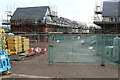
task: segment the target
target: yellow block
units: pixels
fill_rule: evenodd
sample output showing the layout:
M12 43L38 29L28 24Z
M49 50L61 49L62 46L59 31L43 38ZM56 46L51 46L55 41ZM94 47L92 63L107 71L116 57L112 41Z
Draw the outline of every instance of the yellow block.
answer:
M25 48L29 48L29 46L24 46L26 47L22 47Z
M5 49L8 51L8 55L17 54L17 52L16 51L12 51L9 49Z
M7 41L20 41L22 40L16 39L7 39Z
M22 47L28 47L30 45L22 45Z
M20 36L10 36L9 35L8 40L21 40L23 38Z
M24 42L21 44L25 45L29 45L29 42Z
M23 42L29 42L29 39L22 39Z
M22 43L8 43L8 45L22 45Z
M15 53L15 51L18 52L21 50L16 50L10 49L10 51L14 51Z
M25 39L27 37L22 37L22 39Z
M18 47L12 46L8 46L9 49L21 49L23 47L21 46L16 46Z
M10 48L12 49L8 48L11 50L22 50L22 48Z
M7 48L13 51L19 50L19 48Z
M11 51L10 53L13 54L17 54L19 52L15 51Z
M27 48L28 50L29 46L25 46L25 47L22 48L25 49Z
M20 45L18 44L8 44L9 47L18 47Z
M18 39L18 37L16 36L9 36L8 39Z
M8 44L11 43L21 44L23 42L19 41L8 41Z
M24 49L22 50L24 51L28 51L30 49L28 48Z
M8 45L13 46L17 46L15 45L22 46L22 43L8 43Z
M27 51L31 48L28 47L25 47L24 46L23 51Z

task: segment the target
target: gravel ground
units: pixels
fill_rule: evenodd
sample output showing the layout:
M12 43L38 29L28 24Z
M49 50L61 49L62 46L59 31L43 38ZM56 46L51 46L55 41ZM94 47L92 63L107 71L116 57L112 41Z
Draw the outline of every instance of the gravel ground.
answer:
M12 78L16 77L21 78L26 78L24 77L29 78L27 77L32 78L44 77L61 78L118 78L118 66L112 65L107 65L104 67L100 66L100 64L96 63L57 63L49 64L48 61L48 54L40 54L42 55L35 56L35 57L24 61L20 61L12 62L12 67L10 71L13 73L9 76L7 76L7 78L11 78L12 76ZM39 46L39 43L33 45L31 46L38 45L35 47ZM46 47L47 45L47 44L45 45ZM44 42L43 45L44 46Z
M14 74L30 75L41 76L51 77L60 78L117 78L118 76L118 66L110 65L106 65L105 67L101 67L100 64L94 63L54 63L49 65L49 63L47 61L47 54L43 54L45 55L41 55L34 58L30 60L18 62L12 62L12 67L10 71Z

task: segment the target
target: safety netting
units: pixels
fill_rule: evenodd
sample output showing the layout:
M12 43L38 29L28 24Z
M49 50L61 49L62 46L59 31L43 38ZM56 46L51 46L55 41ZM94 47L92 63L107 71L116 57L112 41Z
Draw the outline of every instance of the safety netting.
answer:
M50 63L103 63L114 64L118 64L120 60L120 39L119 35L113 35L97 34L50 34L49 37L49 45L48 49L49 54L47 55L49 55L48 60Z

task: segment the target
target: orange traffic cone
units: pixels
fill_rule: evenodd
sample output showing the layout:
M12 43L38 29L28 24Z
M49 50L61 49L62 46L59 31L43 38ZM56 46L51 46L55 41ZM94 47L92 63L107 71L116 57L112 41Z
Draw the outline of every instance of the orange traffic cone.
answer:
M45 46L43 53L46 54L47 52L47 48Z

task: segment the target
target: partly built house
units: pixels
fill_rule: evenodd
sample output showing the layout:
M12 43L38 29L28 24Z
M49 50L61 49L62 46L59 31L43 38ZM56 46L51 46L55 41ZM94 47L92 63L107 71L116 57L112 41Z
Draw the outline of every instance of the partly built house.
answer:
M15 33L19 33L17 34L22 33L67 33L65 32L69 33L73 32L74 33L78 33L80 28L80 25L74 21L72 21L66 18L60 17L59 17L54 13L56 12L51 11L49 6L42 6L38 7L31 7L21 8L17 8L17 9L14 13L10 20L10 23L4 23L2 24L7 24L11 25L11 32Z
M100 15L102 15L102 19L98 21L99 20L94 21L94 23L102 28L101 33L110 33L108 34L112 33L113 34L120 33L120 26L119 28L120 24L120 0L119 2L115 2L111 1L113 2L108 1L104 1L103 3L103 7L101 12L99 11L94 12L98 15L102 14ZM95 17L98 18L99 18L99 16Z

